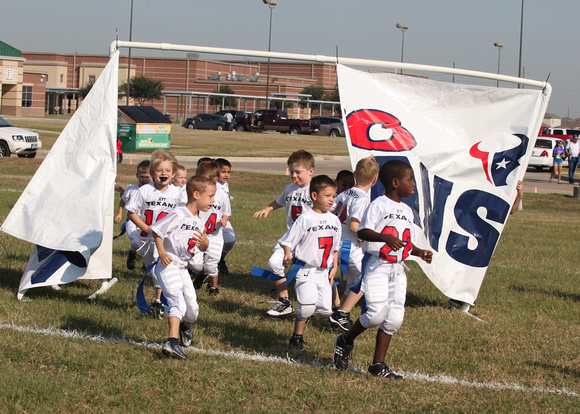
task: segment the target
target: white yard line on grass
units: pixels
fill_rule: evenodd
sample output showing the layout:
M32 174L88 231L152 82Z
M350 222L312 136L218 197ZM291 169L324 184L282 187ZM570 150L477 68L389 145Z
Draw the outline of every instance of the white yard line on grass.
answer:
M13 192L17 193L16 192L20 193L24 191L23 190L19 190L7 188L6 189L2 188L1 190L0 188L0 191L9 192Z
M495 382L484 382L461 380L448 376L406 372L398 372L406 378L422 381L497 390L510 390L534 393L547 393L575 397L580 397L578 392L564 387L559 389L554 388L528 387L513 383L507 384ZM66 330L54 328L39 328L20 326L13 323L0 324L1 329L66 338L81 339L96 341L118 343L158 350L163 345L156 343L140 342L122 337L96 335L74 330ZM242 360L305 365L325 369L334 369L328 365L307 362L274 356L270 356L257 353L251 354L238 351L224 351L194 347L184 349L189 353L194 353L219 356L229 358L236 358ZM358 367L352 367L348 370L366 375L366 370Z

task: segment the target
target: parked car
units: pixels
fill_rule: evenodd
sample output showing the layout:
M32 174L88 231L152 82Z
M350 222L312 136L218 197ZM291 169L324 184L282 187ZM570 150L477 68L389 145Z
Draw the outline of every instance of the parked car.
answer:
M563 141L558 138L542 137L538 137L535 145L532 151L532 154L528 166L531 167L535 167L539 172L544 168L550 169L553 165L553 150L557 145L558 141Z
M183 125L183 127L190 129L198 129L223 130L225 127L225 121L224 117L220 115L210 114L199 114L192 118L187 118Z
M341 118L337 117L320 116L311 118L311 120L318 121L320 122L320 128L316 135L327 135L333 137L345 136L344 127Z
M240 132L244 131L249 130L250 118L245 112L236 110L221 110L215 114L223 116L229 112L234 116L232 129Z
M313 120L305 120L294 118L288 118L287 111L272 109L262 109L254 112L251 117L251 131L262 131L269 130L288 133L293 135L296 134L307 134L316 133L320 126L320 122Z
M29 130L12 126L11 124L4 119L0 117L0 157L8 157L13 153L18 155L18 157L34 158L42 145L39 134Z

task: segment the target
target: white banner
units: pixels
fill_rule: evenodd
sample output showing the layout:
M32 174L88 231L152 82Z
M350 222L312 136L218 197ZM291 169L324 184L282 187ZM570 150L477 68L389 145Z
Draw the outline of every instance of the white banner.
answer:
M434 251L432 265L417 260L429 279L447 296L470 304L474 303L515 197L517 180L523 178L550 97L541 90L487 87L439 82L416 77L361 71L338 65L338 72L340 97L350 156L353 169L359 159L373 154L381 165L391 159L402 159L412 166L417 184L416 193L407 202L413 209L415 217L416 246ZM372 190L372 198L385 193L379 182Z
M85 99L70 120L2 225L1 230L16 237L36 245L20 284L18 296L20 300L28 288L68 283L80 278L106 279L111 278L114 187L116 177L118 74L119 53L117 50Z

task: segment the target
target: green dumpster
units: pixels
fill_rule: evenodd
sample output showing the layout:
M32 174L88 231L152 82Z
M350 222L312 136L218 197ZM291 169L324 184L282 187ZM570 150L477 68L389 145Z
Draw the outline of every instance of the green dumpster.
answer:
M132 153L136 151L150 151L161 148L166 149L170 149L171 122L159 111L153 107L149 106L118 106L118 137L122 144L121 150L125 153Z

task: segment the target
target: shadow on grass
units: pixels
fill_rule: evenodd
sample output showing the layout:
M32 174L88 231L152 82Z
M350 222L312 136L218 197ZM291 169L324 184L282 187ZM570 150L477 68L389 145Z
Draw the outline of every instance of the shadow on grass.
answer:
M534 361L526 363L533 367L541 368L547 370L554 370L563 374L578 377L580 377L580 370L567 367L564 367L552 364L545 363L541 362Z
M556 290L545 289L533 287L529 287L513 285L509 288L520 293L526 293L541 294L558 298L566 300L570 300L576 303L580 302L580 294L565 292L556 289Z
M16 294L22 275L22 272L10 269L0 268L0 273L2 276L0 279L0 288L4 288L9 289Z
M441 307L445 305L445 303L434 299L425 297L420 295L413 292L407 291L405 307L413 308L430 307Z
M101 336L103 339L120 341L134 341L138 343L142 342L142 338L134 338L128 337L125 331L111 327L110 325L105 326L96 322L94 319L74 316L69 316L60 324L59 329L70 331L76 331L88 334L88 335Z

